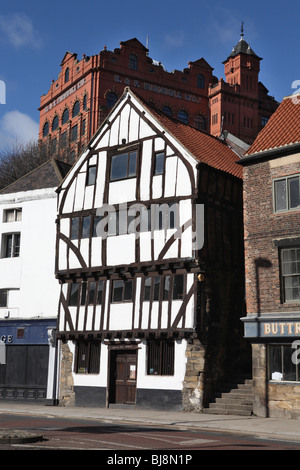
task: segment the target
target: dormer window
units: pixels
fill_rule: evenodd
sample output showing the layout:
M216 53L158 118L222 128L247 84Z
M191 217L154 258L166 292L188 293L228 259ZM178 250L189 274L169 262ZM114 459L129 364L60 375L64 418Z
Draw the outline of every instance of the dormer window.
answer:
M129 57L129 68L132 70L137 71L138 69L138 60L136 55L132 54Z

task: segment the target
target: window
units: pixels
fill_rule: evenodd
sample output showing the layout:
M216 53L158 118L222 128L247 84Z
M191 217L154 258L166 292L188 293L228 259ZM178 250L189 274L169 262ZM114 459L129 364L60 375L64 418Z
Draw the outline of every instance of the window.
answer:
M172 110L169 106L165 105L167 106L163 106L162 111L166 114L170 116L172 116L173 112L172 114Z
M117 303L117 302L132 301L133 287L133 281L131 280L124 281L122 280L114 280L113 282L112 295L112 302Z
M49 133L49 124L50 123L46 122L43 127L43 137L46 137Z
M168 301L169 299L176 300L182 300L185 294L185 276L177 274L173 276L156 276L150 277L150 276L145 279L144 290L144 301L151 301L151 297L153 301L160 301L160 293L161 291L163 301Z
M281 263L282 281L283 297L284 302L291 302L300 300L300 248L291 248L287 249L282 249L281 254Z
M149 340L147 346L147 375L165 375L169 376L174 375L174 341Z
M136 175L137 158L137 154L136 150L131 152L125 153L113 156L111 160L111 172L110 179L111 181L116 180L129 178L137 176Z
M106 95L106 105L108 108L112 108L118 100L118 98L117 94L112 92L108 92Z
M300 375L299 364L294 363L299 361L293 361L293 354L295 353L295 349L291 347L291 344L286 344L282 345L269 345L268 349L269 369L269 380L284 381L300 381L299 373Z
M52 123L52 131L54 131L58 128L59 122L58 116L56 115L53 120Z
M77 140L78 132L78 126L77 124L71 128L71 142L73 142Z
M173 300L182 300L184 296L184 275L176 275L174 276L173 289Z
M138 69L138 60L136 55L132 54L129 57L129 68L132 70L137 71Z
M82 122L82 127L81 134L84 135L86 131L86 121L84 118Z
M155 163L154 174L157 175L163 174L164 170L164 166L165 154L164 152L159 152L155 154Z
M86 184L87 186L94 185L96 180L96 175L97 169L96 165L92 165L88 167L87 175L87 179Z
M194 121L194 127L199 130L206 130L206 119L201 115L196 115Z
M264 115L261 119L261 122L262 126L265 126L267 123L269 119L268 117L264 117Z
M86 110L87 108L87 95L84 95L83 102L83 110Z
M94 281L74 283L70 284L69 297L69 306L77 307L78 305L85 306L86 304L91 305L101 305L103 298L104 283L103 279L98 281Z
M83 217L82 218L82 235L81 233L82 238L89 238L90 236L91 218L90 216L85 216Z
M60 141L60 148L66 148L67 144L67 132L65 132L61 134Z
M65 73L65 77L64 75L65 81L65 83L69 81L69 68L66 68Z
M78 341L76 344L76 349L75 356L76 354L75 369L75 373L84 374L95 374L99 373L100 369L100 341Z
M274 198L275 212L286 211L300 208L300 177L296 175L297 176L293 176L279 179L274 181Z
M184 110L180 110L178 113L178 117L179 121L183 122L184 123L188 123L188 113Z
M62 118L62 125L67 123L69 119L69 110L66 108L63 113Z
M16 209L8 209L4 211L4 218L3 222L10 222L21 221L22 219L22 209L18 208Z
M8 305L8 291L6 290L0 290L0 308L7 307Z
M77 116L78 115L80 110L80 106L79 101L76 101L74 104L72 111L72 116L73 118Z
M73 240L79 239L79 235L80 219L79 217L73 217L71 220L71 233L70 237L72 241Z
M203 75L202 74L198 74L197 77L197 88L204 89L205 87L205 79Z
M156 230L162 230L173 229L179 226L179 205L176 203L163 203L155 206L156 213L155 222L155 226Z
M12 234L7 234L3 235L4 249L4 257L6 258L19 257L20 253L20 233L14 233Z

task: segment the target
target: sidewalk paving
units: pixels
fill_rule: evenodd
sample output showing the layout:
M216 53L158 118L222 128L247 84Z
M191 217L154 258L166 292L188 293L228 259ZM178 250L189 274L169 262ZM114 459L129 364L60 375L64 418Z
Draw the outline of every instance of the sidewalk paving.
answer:
M244 435L253 436L264 439L284 440L285 441L300 442L300 420L293 419L261 418L253 416L219 415L173 411L138 410L134 409L113 408L68 407L26 403L10 403L4 402L0 404L0 429L1 427L1 414L27 414L31 416L43 416L51 418L78 418L96 420L102 421L108 423L115 423L147 425L180 429L187 429L191 430L232 433L238 435Z

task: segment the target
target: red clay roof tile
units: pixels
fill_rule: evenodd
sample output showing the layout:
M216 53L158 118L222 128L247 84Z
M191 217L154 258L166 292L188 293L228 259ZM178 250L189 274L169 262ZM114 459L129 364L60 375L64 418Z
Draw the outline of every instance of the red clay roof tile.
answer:
M254 142L248 150L245 156L268 150L269 150L300 142L300 96L293 95L283 99L283 100L275 112L271 117L266 125L261 131Z

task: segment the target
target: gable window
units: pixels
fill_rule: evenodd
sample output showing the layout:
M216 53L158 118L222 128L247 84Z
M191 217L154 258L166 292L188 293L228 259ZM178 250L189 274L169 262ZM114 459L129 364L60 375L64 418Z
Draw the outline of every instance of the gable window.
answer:
M147 375L165 375L169 376L174 375L174 341L153 340L149 340L147 344Z
M287 211L300 208L300 175L294 175L294 176L282 178L274 181L274 200L275 212Z
M131 151L131 152L114 155L111 160L111 170L110 179L111 181L129 178L136 176L137 158L137 151Z
M69 68L66 68L65 73L65 77L64 75L65 81L65 83L69 81Z
M113 282L112 295L112 302L114 303L128 301L132 301L133 289L133 281L131 280L124 281L122 280L114 280Z
M198 74L197 77L197 88L204 89L205 87L205 79L203 75L202 74Z
M129 57L129 68L132 70L137 71L138 69L138 60L136 55L132 54Z
M20 253L20 233L14 233L12 234L7 234L3 235L3 245L4 243L3 257L7 258L18 257L19 257Z
M165 154L164 152L159 152L155 154L155 162L154 173L155 175L159 175L163 174L164 170L164 166Z
M92 185L94 185L96 180L96 173L97 169L96 165L92 165L88 167L87 175L87 179L86 184L87 186Z
M283 298L284 302L291 302L300 300L300 247L295 248L282 249L281 254L281 266L282 280Z
M8 209L4 211L4 218L3 222L7 222L7 223L11 222L20 221L22 220L22 209L18 208L16 209Z
M95 374L99 373L100 369L100 341L88 341L80 340L76 342L76 346L75 357L76 357L75 364L75 373L82 374Z

